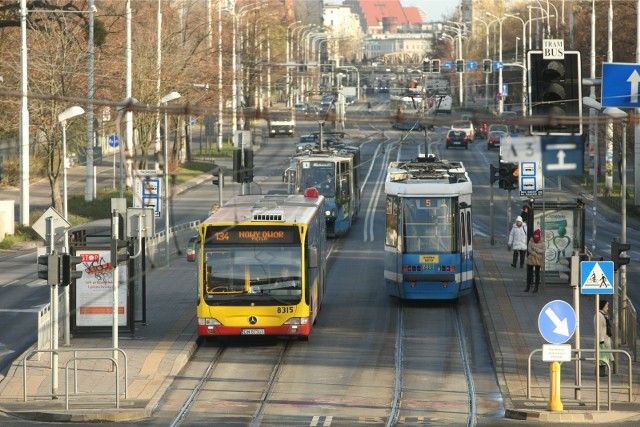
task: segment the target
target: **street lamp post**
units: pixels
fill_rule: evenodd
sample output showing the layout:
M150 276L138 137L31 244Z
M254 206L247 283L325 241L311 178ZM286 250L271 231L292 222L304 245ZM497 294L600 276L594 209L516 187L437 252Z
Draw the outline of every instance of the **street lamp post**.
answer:
M498 115L502 115L504 107L504 98L502 94L503 88L503 70L501 65L498 70L499 75L498 82ZM502 25L504 20L506 19L506 15L500 18L487 11L485 15L495 18L499 24L499 62L502 63L503 59L502 55L503 55Z
M480 18L476 17L474 19L484 24L486 31L486 58L489 58L490 53L489 48L489 27L494 21L488 23ZM488 101L489 85L489 73L485 73L485 107L488 107L489 103Z
M165 130L164 135L165 135L163 148L164 164L164 168L163 172L164 176L165 196L165 238L166 260L167 267L170 265L170 248L169 229L170 225L169 208L169 167L170 163L168 155L169 134L168 123L168 116L167 109L168 103L181 97L180 93L173 91L161 98L160 102L164 105L165 109L164 114L164 124Z
M63 203L64 219L68 221L68 206L67 183L67 168L68 164L67 157L66 131L67 127L67 121L72 118L84 114L85 110L79 106L73 106L61 112L58 116L58 121L61 125L62 131L62 147L63 169ZM65 242L65 247L68 251L68 242Z

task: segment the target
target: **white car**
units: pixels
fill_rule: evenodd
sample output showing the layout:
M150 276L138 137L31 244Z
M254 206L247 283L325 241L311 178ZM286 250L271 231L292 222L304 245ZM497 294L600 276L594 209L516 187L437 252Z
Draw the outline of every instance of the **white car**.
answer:
M474 129L473 123L469 120L456 120L452 123L451 130L460 130L464 131L468 138L470 142L473 142L475 138Z

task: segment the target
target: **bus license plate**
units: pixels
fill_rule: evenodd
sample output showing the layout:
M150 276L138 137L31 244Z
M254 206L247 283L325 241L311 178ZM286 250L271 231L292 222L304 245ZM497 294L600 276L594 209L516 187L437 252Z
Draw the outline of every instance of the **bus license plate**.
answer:
M241 332L242 335L263 335L265 334L265 330L263 329L242 329Z

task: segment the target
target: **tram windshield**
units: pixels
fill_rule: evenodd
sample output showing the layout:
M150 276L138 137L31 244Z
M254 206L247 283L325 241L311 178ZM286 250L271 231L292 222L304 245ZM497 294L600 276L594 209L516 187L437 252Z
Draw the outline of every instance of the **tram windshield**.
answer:
M217 245L213 247L205 247L204 258L204 288L203 292L206 299L235 295L245 295L260 298L268 296L289 301L293 299L299 300L302 292L301 254L299 246L272 247L240 245L236 246L227 246Z
M326 197L335 197L336 193L335 164L331 162L305 161L302 165L300 173L300 181L303 190L314 187L317 188L320 194Z
M453 203L452 198L422 197L416 198L402 198L403 225L404 245L406 253L449 253L454 252L456 248Z

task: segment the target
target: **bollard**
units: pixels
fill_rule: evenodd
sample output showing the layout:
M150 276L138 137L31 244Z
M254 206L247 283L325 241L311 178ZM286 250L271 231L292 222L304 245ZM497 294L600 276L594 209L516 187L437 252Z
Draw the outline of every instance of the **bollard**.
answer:
M550 365L550 396L547 408L550 411L563 411L563 405L560 399L561 379L560 366L560 362L552 362Z

